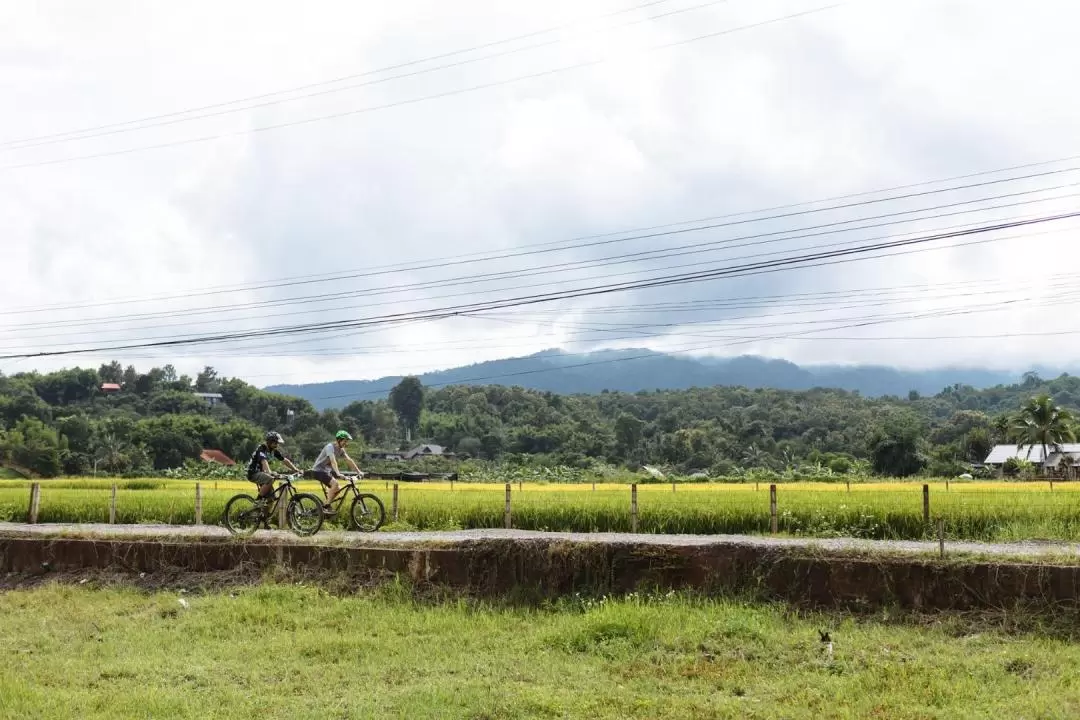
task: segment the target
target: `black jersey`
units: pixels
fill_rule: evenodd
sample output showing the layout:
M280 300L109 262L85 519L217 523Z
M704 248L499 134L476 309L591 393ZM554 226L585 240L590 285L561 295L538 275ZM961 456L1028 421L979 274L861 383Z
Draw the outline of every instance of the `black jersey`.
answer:
M280 461L284 461L286 459L278 449L270 450L265 443L259 445L253 453L249 462L247 470L247 476L250 480L255 473L262 472L262 463L265 459L268 463L271 457L275 458Z

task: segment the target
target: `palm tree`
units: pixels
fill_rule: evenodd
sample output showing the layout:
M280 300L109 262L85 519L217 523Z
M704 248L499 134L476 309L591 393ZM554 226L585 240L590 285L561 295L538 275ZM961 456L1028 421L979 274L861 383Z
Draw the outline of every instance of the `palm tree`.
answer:
M1056 451L1060 451L1062 442L1076 441L1073 429L1073 418L1070 412L1055 405L1049 395L1043 394L1029 400L1021 409L1015 419L1013 428L1014 438L1017 442L1018 449L1025 445L1032 447L1038 444L1043 449L1042 462L1047 460L1047 448L1051 447Z
M1004 444L1010 441L1013 432L1015 423L1014 418L1004 412L994 418L992 427L993 427L995 442Z
M111 433L106 433L96 442L95 469L99 462L106 470L115 471L123 467L128 459L125 453L127 448L124 442Z
M752 469L759 468L768 468L770 464L771 456L766 452L755 447L752 443L744 453L743 458L748 468Z

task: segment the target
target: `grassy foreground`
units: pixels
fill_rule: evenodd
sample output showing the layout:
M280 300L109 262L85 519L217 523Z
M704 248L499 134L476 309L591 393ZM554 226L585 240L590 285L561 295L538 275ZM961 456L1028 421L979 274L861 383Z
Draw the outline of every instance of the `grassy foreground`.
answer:
M1080 539L1080 483L1012 483L996 482L936 484L930 484L930 518L944 518L948 538L973 540ZM922 482L882 482L843 484L782 484L777 486L778 529L784 534L819 537L846 536L877 539L916 539L933 537L933 527L924 523ZM639 485L638 530L653 533L768 533L770 529L769 486L742 484ZM511 485L513 527L532 530L630 532L630 486L609 484L538 484ZM503 527L505 488L502 484L457 483L399 484L399 521L393 529L437 530ZM195 519L194 480L117 480L117 522L192 524ZM107 522L112 480L61 479L42 482L41 522ZM217 524L228 499L238 492L253 492L252 484L241 481L202 482L203 522ZM28 508L29 482L4 481L0 483L0 520L24 520ZM365 480L360 487L381 496L389 514L393 504L388 482ZM303 482L300 489L320 494L318 483Z
M779 607L674 598L567 602L545 610L502 609L466 603L420 604L392 587L360 596L336 597L309 586L265 585L203 596L54 585L0 594L0 651L9 669L0 675L0 717L5 718L538 718L891 718L1076 717L1080 712L1080 645L1042 637L968 631L956 623L919 627L831 618L796 618ZM831 660L819 642L817 629L830 626L835 644Z

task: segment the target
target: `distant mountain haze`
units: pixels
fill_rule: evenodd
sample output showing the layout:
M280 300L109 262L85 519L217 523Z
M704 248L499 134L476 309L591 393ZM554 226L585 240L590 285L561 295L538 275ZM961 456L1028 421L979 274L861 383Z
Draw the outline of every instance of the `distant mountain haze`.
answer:
M906 397L911 391L930 396L958 383L983 388L1019 382L1022 371L999 371L975 368L946 368L927 370L905 370L882 366L800 366L785 360L746 356L730 358L676 356L645 350L602 350L585 355L549 350L524 357L497 360L418 375L426 387L464 384L517 386L562 394L593 393L612 391L674 390L721 385L798 390L822 387L856 391L868 397L895 396ZM341 408L353 401L384 398L402 376L393 376L370 380L343 380L319 383L270 385L265 390L305 398L318 409ZM1059 376L1061 369L1037 368L1033 369L1045 378Z

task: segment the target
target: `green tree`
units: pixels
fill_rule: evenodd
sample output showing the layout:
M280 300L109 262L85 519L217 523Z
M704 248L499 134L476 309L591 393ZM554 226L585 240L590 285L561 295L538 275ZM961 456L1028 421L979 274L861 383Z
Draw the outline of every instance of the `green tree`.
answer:
M993 439L995 443L1005 444L1013 440L1014 428L1014 422L1012 417L1006 413L1000 413L993 419L992 424Z
M391 389L389 396L389 403L406 428L410 430L417 430L421 413L424 403L424 388L419 378L412 376L407 376Z
M645 424L638 418L628 413L624 412L619 414L615 421L614 431L618 449L624 458L629 458L641 445Z
M12 430L4 434L0 448L0 452L8 461L46 477L54 477L60 474L63 468L62 456L66 449L57 431L36 418L26 417L19 421Z
M1059 452L1062 443L1075 441L1073 426L1073 417L1070 412L1057 406L1047 393L1032 398L1021 408L1014 421L1013 438L1017 443L1018 448L1024 446L1041 446L1044 460L1050 447Z
M106 432L95 440L94 455L95 467L105 472L117 473L130 471L133 467L133 455L131 446L121 438Z
M477 457L482 449L482 443L478 438L472 437L464 437L457 443L457 451L459 454L466 455L470 457Z
M982 463L987 457L992 450L993 444L990 432L985 428L974 428L961 441L961 447L966 460L973 463Z
M195 391L204 393L217 392L220 386L217 372L212 366L205 366L203 370L197 375L195 382Z
M869 439L868 450L874 471L882 475L901 477L917 474L925 465L927 460L920 447L921 433L919 425L913 418L900 416L891 418L874 429Z
M123 382L123 366L117 361L113 361L109 363L101 365L98 371L100 378L103 383L112 383L119 384Z

